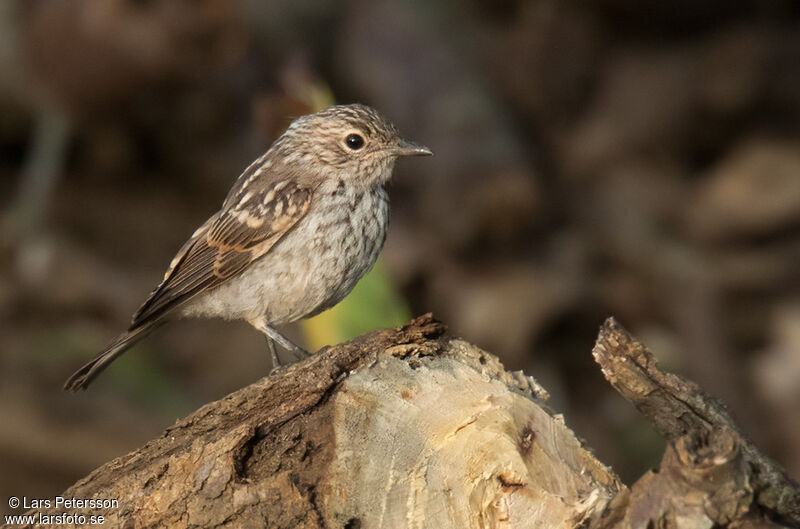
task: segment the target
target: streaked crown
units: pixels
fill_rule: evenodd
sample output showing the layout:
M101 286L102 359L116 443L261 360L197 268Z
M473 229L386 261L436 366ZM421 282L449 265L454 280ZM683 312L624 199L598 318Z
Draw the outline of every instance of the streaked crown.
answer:
M332 106L313 114L300 117L293 121L281 137L275 142L266 155L266 160L270 160L273 168L277 163L287 169L324 173L323 177L334 177L365 183L383 183L389 179L394 162L399 156L430 155L431 150L403 139L394 125L369 106L358 104Z

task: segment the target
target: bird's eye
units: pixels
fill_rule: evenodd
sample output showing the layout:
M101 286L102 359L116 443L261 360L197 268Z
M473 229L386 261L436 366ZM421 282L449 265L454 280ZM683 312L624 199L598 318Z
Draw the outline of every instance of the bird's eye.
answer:
M348 148L352 150L358 150L363 147L364 143L365 143L364 138L360 135L355 133L351 133L345 138L345 142Z

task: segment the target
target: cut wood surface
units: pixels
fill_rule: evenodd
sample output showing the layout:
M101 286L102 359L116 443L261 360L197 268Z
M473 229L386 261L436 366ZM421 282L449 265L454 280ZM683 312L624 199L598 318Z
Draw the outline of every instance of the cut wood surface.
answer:
M682 527L761 527L797 524L798 487L741 436L724 410L683 379L659 371L649 352L611 319L603 328L593 353L612 384L647 415L670 441L659 472L646 473L630 490L586 449L564 422L544 404L547 394L531 377L506 371L494 356L446 333L442 325L427 314L398 329L380 330L325 350L302 362L285 368L191 414L136 451L109 462L66 490L63 497L118 499L119 508L79 512L104 515L106 527L373 528ZM33 510L54 514L64 509Z

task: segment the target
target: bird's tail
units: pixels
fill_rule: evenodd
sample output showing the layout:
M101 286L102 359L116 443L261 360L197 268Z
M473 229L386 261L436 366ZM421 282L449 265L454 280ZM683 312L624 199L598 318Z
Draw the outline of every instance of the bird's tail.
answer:
M63 389L66 391L71 391L75 392L86 389L91 382L96 377L113 361L140 340L142 339L155 329L155 323L147 323L134 329L125 332L120 335L114 340L99 354L92 360L75 372L65 383Z

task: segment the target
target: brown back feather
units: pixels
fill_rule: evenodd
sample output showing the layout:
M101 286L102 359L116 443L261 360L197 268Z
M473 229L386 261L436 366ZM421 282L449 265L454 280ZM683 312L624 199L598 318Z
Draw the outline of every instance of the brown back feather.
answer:
M130 329L132 330L161 318L168 312L203 292L216 287L241 272L264 255L304 216L310 205L312 191L292 181L272 182L260 189L249 189L246 185L238 191L238 200L225 200L228 207L208 220L184 246L174 260L164 279L135 314Z

